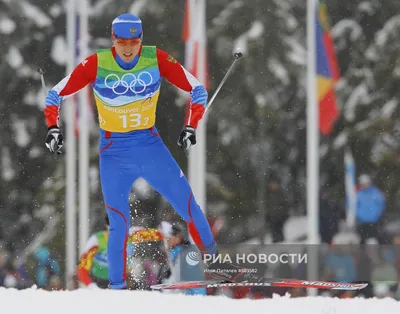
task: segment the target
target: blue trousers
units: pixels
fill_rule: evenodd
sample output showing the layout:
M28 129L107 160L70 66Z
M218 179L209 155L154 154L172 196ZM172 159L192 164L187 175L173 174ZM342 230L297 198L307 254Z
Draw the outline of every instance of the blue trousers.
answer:
M208 221L197 203L187 180L179 166L163 142L155 127L149 129L124 133L112 133L100 130L99 158L100 176L103 196L110 222L109 236L107 248L110 288L119 289L126 286L126 266L128 233L130 226L130 216L129 197L134 181L141 177L168 201L175 210L188 224L189 231L195 243L201 252L212 254L216 252L216 245Z

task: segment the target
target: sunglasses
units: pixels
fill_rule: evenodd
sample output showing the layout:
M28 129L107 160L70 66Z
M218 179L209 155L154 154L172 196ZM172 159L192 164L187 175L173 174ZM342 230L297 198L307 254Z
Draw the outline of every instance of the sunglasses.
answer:
M139 44L140 44L141 40L139 38L131 39L127 39L117 38L116 41L117 44L123 46L133 46Z

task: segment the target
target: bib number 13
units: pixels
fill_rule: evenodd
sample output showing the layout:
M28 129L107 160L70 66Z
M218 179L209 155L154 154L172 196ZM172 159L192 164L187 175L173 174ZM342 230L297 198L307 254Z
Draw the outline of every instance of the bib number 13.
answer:
M141 125L146 126L148 123L149 119L148 117L142 118L142 115L140 114L135 113L133 114L125 115L121 115L118 117L122 120L122 124L123 128L133 128L137 127Z

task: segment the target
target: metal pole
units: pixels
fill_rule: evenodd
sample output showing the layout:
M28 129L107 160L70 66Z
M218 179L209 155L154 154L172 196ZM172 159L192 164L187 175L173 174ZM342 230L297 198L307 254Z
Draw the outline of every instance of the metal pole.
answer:
M307 0L307 41L308 53L307 58L308 62L307 73L307 91L307 145L307 205L308 227L308 241L309 251L307 269L308 276L312 280L316 280L318 274L317 251L317 245L319 241L318 231L319 193L319 132L318 123L319 121L318 112L316 76L316 37L315 24L317 0ZM316 295L317 289L308 289L308 295Z
M88 95L88 88L86 87L80 91L79 96L80 113L79 118L79 229L79 253L82 254L89 236L89 128ZM88 56L88 36L88 0L80 0L79 11L80 28L79 33L79 50L80 54L79 63Z
M69 290L73 288L73 283L72 278L76 264L76 189L75 185L76 181L76 147L74 129L75 104L72 97L66 100L65 112L66 114L65 122L66 130L66 200L65 222L66 232L66 271L65 275L66 287ZM67 5L67 31L68 53L68 60L66 72L68 76L72 72L75 66L75 60L74 56L75 52L75 44L74 40L75 36L75 0L68 0Z
M190 149L189 154L188 165L189 171L189 180L196 200L205 214L206 212L206 135L207 123L205 115L204 115L198 126L196 133L197 137L197 144ZM196 38L198 51L197 70L198 72L194 74L200 82L205 85L206 81L206 45L205 6L205 0L199 0L195 2L195 11L192 3L191 11L191 24L194 18L194 26L190 30L196 32Z

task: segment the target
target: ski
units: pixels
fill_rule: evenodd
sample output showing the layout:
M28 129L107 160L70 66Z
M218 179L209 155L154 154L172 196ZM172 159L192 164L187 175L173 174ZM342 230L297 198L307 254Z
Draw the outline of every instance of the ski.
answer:
M180 282L168 284L169 283L162 284L158 284L150 286L152 290L158 290L179 289L185 289L202 288L206 288L210 285L229 283L228 281L222 280L205 280L201 281L194 281Z
M323 281L311 281L292 279L272 279L264 278L263 280L256 282L243 281L241 282L232 282L225 280L212 280L196 281L180 282L168 284L163 284L153 285L150 287L154 290L182 289L205 288L234 287L276 287L299 288L314 288L319 289L342 290L360 290L365 288L368 284L364 283L347 283Z
M221 263L217 262L207 266L205 271L211 279L196 281L190 281L152 285L151 288L155 290L181 289L206 288L231 287L275 287L298 288L310 288L336 290L344 290L348 291L353 290L360 290L365 288L369 284L365 283L350 283L327 281L317 281L293 279L272 278L268 278L254 274L257 270L230 263Z

